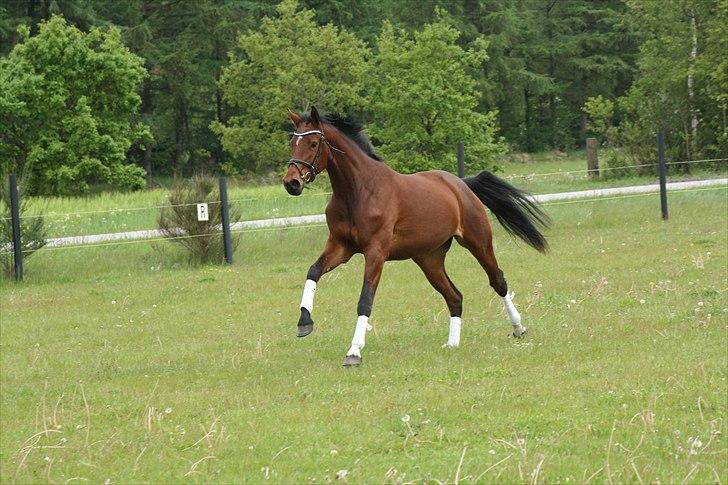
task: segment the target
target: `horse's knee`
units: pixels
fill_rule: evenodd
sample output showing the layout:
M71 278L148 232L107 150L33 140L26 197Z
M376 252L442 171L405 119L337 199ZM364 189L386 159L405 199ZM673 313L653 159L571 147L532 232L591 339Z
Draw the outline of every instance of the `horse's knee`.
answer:
M307 275L307 279L311 280L317 283L323 273L324 267L324 256L320 256L316 261L309 269Z

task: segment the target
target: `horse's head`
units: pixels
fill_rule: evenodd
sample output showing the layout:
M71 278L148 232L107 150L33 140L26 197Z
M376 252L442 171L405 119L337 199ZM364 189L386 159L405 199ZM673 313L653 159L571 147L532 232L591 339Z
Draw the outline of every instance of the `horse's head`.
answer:
M324 126L315 107L311 107L310 116L304 118L289 109L288 116L295 126L290 142L291 150L291 157L288 163L288 169L282 181L289 194L294 195L300 195L306 183L313 182L317 174L326 170L328 161L331 156L331 147L326 140L324 132Z

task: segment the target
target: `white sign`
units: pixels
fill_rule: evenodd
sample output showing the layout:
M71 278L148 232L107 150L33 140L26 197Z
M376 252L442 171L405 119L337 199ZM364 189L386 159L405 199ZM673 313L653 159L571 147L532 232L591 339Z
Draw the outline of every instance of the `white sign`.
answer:
M197 215L198 221L209 221L209 217L208 204L206 203L198 203L197 206Z

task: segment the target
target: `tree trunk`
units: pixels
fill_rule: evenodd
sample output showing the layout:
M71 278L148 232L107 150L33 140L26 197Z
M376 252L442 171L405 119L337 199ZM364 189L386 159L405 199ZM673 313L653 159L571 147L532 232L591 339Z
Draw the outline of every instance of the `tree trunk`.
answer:
M692 46L689 61L687 84L689 104L689 108L691 120L690 125L690 145L691 157L697 156L698 126L698 114L695 105L694 74L697 52L697 31L695 13L691 9L690 14L690 21L692 40Z
M530 104L530 94L527 88L524 91L524 120L526 137L524 144L527 152L533 152L533 145L531 129L531 119L530 113L531 109Z
M187 153L189 145L189 137L188 116L186 104L185 100L179 95L175 104L175 142L174 165L173 169L174 177L177 178L184 169L189 160L189 153Z
M152 147L153 141L148 141L143 148L143 162L146 173L146 179L147 187L151 189L152 183ZM152 93L151 84L149 80L144 83L144 87L141 94L141 108L140 110L143 115L151 115L153 110L152 101Z

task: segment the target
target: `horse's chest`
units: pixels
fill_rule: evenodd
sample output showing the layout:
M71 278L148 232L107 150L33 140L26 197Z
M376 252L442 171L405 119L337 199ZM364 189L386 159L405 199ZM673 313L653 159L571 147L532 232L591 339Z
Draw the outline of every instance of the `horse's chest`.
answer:
M341 213L337 212L331 213L327 213L327 221L331 234L338 239L346 241L355 248L360 251L367 247L371 242L373 238L380 234L384 225L382 215L378 213Z

